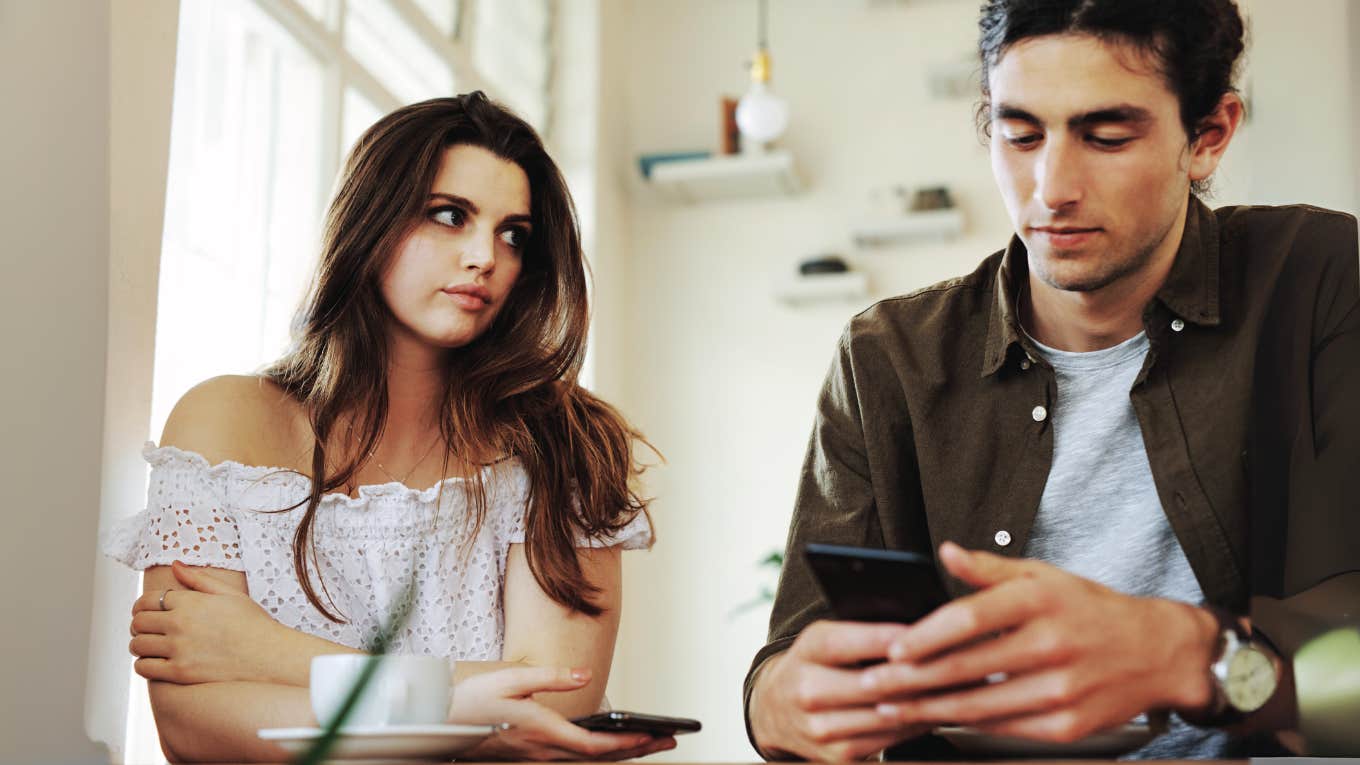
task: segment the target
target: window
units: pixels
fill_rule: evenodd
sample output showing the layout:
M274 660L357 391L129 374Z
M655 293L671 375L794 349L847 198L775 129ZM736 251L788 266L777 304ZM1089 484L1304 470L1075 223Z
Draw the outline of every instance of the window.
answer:
M158 309L152 433L158 433L176 399L192 384L215 373L253 369L282 348L293 303L313 262L327 164L317 137L323 133L324 64L253 3L187 0L182 6Z
M287 345L289 326L316 261L324 206L342 159L359 135L383 114L403 104L480 87L511 106L542 131L546 127L550 63L551 0L182 0L158 304L151 432L158 437L174 404L192 384L217 374L251 372L278 357ZM162 761L142 679L132 677L125 758L130 763ZM473 20L474 35L461 35L465 16Z
M548 5L540 0L498 0L479 5L474 31L474 66L482 73L490 87L498 92L506 103L535 125L546 124L549 117L546 100L542 96L549 89L550 59L545 53L550 47L551 18Z
M401 103L411 103L439 94L455 93L452 64L408 23L399 14L387 0L348 0L343 27L344 48L359 65L368 71ZM417 22L427 20L422 14Z

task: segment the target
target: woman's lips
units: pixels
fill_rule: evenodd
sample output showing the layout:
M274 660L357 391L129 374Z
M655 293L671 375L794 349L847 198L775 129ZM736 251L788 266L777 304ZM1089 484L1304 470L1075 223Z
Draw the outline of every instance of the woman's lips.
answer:
M485 308L491 304L491 296L488 290L478 285L468 284L464 284L442 289L444 293L449 295L457 306L466 310L477 311Z
M471 295L460 293L449 293L455 305L466 310L476 311L485 308L488 304L479 298Z

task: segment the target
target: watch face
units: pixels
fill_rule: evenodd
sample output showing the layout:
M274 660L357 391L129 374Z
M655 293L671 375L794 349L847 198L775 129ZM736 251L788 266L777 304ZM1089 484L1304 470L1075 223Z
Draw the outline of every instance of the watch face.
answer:
M1245 645L1233 655L1228 665L1224 691L1231 706L1243 713L1254 712L1265 704L1273 694L1278 682L1275 666L1267 655L1258 649Z

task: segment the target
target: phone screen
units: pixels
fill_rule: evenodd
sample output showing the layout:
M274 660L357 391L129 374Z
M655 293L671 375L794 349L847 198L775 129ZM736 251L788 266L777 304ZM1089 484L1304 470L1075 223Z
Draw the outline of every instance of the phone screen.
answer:
M851 621L913 623L949 600L933 561L925 556L909 552L818 544L807 544L804 551L805 557L832 612L837 619Z

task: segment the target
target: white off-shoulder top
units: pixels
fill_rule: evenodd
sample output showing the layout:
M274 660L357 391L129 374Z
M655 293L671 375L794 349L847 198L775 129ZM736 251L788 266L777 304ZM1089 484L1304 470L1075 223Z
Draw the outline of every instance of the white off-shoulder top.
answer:
M323 603L332 603L348 623L331 622L307 600L293 568L292 538L306 505L278 512L308 498L311 478L287 469L246 465L230 461L213 465L196 453L148 443L142 452L151 469L146 509L108 528L100 543L106 554L136 570L176 561L245 572L250 596L281 624L360 650L371 644L413 575L416 588L411 615L388 649L394 652L436 655L458 660L500 660L504 638L502 593L510 544L523 543L529 485L527 474L517 459L511 457L483 468L487 500L486 516L473 537L472 511L458 478L449 478L423 491L396 482L361 486L355 498L338 492L323 496L311 529L319 564L311 580ZM641 513L611 539L581 541L581 546L649 547L653 533L645 514Z

